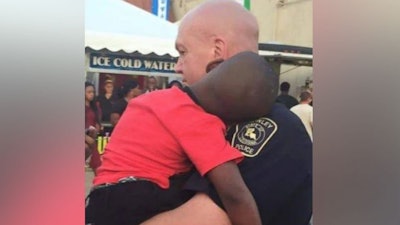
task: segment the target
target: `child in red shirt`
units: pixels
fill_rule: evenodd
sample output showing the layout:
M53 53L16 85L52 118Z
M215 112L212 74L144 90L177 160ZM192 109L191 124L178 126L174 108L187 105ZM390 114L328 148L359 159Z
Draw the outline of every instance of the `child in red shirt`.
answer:
M136 98L130 101L126 110L114 130L109 142L106 147L102 163L94 180L94 187L89 197L89 204L86 209L86 222L97 225L128 224L138 224L163 211L175 208L190 198L193 195L180 189L193 167L199 171L202 176L207 176L215 186L226 206L238 211L250 222L261 224L256 206L238 171L236 164L243 159L243 155L225 140L226 123L254 118L264 115L268 112L276 95L276 90L272 88L277 81L274 76L269 76L272 69L263 58L254 53L244 52L223 62L209 73L205 78L193 85L182 90L176 87L169 89L156 91Z

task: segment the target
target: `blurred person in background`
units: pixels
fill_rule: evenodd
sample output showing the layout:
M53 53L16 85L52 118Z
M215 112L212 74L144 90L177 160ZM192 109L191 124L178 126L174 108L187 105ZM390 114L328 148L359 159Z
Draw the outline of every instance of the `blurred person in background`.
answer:
M290 109L293 112L300 118L303 123L305 127L307 132L312 140L313 140L312 134L313 126L313 108L310 104L312 101L312 95L309 91L305 91L300 94L300 103Z
M104 85L104 92L105 93L98 95L97 100L99 104L101 111L101 121L109 123L110 121L110 117L113 103L118 99L116 95L114 93L114 83L110 76L105 80Z
M158 85L157 79L154 76L150 76L147 80L147 87L144 91L144 93L148 93L156 90L159 90Z
M89 149L85 149L85 153L90 149L90 154L91 156L89 160L89 165L95 174L97 169L101 163L100 155L97 150L97 146L95 142L95 139L98 133L101 129L100 120L100 112L99 108L94 99L95 95L95 88L93 84L89 82L85 82L85 148L88 147ZM88 152L84 156L88 155Z
M89 127L89 128L85 130L85 162L92 154L92 149L95 148L96 148L96 142L97 132L95 128L93 127Z
M298 100L292 96L287 93L289 93L290 85L288 82L282 82L280 86L280 90L281 92L279 96L277 97L276 102L282 103L283 104L289 109L294 106L298 104L299 104Z
M132 80L128 80L121 86L118 95L120 99L113 105L110 117L110 121L113 127L115 127L126 108L128 104L129 100L130 100L142 94L139 84L136 81Z
M167 88L173 88L171 87L175 86L179 88L183 88L183 87L182 83L177 80L175 80L171 81L168 85Z

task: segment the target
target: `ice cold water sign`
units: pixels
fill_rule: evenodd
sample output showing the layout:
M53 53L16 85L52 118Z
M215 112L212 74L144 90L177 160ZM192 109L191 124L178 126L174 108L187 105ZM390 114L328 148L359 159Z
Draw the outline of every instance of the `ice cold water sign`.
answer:
M105 55L103 54L92 53L90 56L90 68L97 68L115 70L145 71L148 72L173 73L175 73L174 69L176 62L172 59L154 59L146 57L147 58L137 57L132 57L120 55L110 54Z

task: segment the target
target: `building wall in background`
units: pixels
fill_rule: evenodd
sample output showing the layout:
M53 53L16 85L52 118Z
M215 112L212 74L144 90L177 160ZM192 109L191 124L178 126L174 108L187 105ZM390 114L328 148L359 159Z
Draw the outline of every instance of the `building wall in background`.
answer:
M275 39L280 42L287 44L303 46L308 47L312 47L313 35L313 21L312 0L287 0L286 4L282 6L278 6L277 11L276 30L276 34Z

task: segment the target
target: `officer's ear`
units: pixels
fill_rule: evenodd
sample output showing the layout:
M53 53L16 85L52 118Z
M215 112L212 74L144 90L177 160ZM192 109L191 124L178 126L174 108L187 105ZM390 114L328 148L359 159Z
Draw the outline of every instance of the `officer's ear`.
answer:
M226 42L223 38L219 37L215 37L214 40L214 58L217 59L225 59L227 55Z

